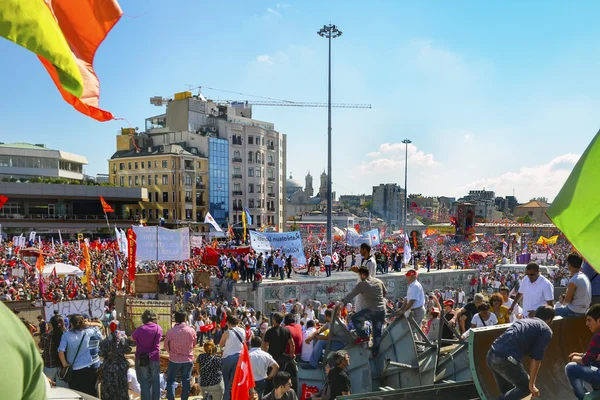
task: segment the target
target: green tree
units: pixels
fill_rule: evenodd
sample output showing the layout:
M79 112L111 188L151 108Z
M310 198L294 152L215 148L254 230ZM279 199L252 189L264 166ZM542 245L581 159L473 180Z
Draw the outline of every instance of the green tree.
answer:
M517 219L517 222L522 223L532 223L535 221L530 215L526 215Z

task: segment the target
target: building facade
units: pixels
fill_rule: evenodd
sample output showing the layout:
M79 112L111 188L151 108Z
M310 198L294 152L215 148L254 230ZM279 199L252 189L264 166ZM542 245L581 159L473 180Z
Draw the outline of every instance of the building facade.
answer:
M399 226L403 220L406 193L398 184L381 184L377 186L373 186L372 212L383 218L387 222L394 226Z
M184 143L179 144L149 145L145 142L143 147L127 148L120 147L118 139L117 150L109 162L109 181L118 186L145 188L148 192L148 199L135 204L127 205L127 217L153 224L161 223L170 226L203 222L207 207L207 199L208 159L204 153L200 153L197 148L184 147ZM126 132L120 136L130 134Z
M72 180L84 180L83 166L88 164L87 159L82 156L73 154L60 150L55 150L48 148L43 144L15 143L6 144L0 142L0 179L8 179L13 180L37 178L60 178Z
M552 222L546 214L546 212L550 206L550 204L537 200L533 200L527 203L517 206L514 213L515 218L519 218L527 216L533 218L536 222L546 224L551 224Z
M273 123L252 119L252 106L238 102L221 104L205 99L202 95L194 96L188 92L176 94L175 100L168 100L166 112L146 119L146 131L142 133L130 132L130 137L121 140L123 146L134 152L147 146L159 146L178 145L184 151L205 159L208 168L196 176L210 177L209 181L210 194L202 196L203 208L192 205L192 218L195 222L203 223L207 210L224 229L229 223L237 230L241 229L243 208L247 208L252 219L251 228L283 231L284 225L286 135L275 130ZM162 104L162 99L152 98L153 104ZM164 190L177 191L177 179L175 185ZM192 189L192 197L199 193ZM201 186L208 184L204 179ZM170 204L162 208L172 208ZM162 194L163 188L158 188ZM176 206L176 211L182 207Z

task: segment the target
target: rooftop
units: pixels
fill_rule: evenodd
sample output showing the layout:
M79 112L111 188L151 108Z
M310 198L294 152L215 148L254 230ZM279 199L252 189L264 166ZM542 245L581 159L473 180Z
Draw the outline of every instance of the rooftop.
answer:
M550 204L536 200L533 200L529 202L528 203L517 206L517 208L546 208L550 207Z
M0 147L7 148L25 149L28 150L45 150L49 151L53 150L48 148L43 144L33 144L22 142L16 142L14 143L0 143Z
M196 156L206 158L206 155L200 152L195 148L185 147L183 143L179 144L169 144L146 147L139 148L139 151L135 149L118 151L112 155L111 159L139 157L162 155L166 155L170 154L175 155Z

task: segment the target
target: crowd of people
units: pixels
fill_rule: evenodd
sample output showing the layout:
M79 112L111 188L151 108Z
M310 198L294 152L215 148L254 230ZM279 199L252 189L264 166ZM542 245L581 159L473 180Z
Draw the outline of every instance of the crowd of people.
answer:
M255 383L251 395L257 398L295 399L302 389L298 381L298 368L324 368L327 373L326 385L315 395L331 399L353 392L345 369L351 361L343 348L352 343L368 346L375 357L378 353L382 332L391 321L404 315L412 317L432 342L468 336L471 328L533 319L541 306L551 306L554 313L566 317L584 316L600 298L591 283L593 270L565 244L556 245L553 254L557 267L544 276L537 263L530 263L524 271L500 271L493 267L498 262L509 261L499 252L488 259L471 260L461 265L454 253L467 252L449 243L439 244L423 254L415 253L413 264L397 266L398 252L382 257L383 248L363 244L357 252L342 250L334 256L316 254L310 257L306 271L290 270L289 258L278 252L263 255L252 253L238 257L222 255L214 267L203 265L199 254L184 262L140 263L138 272L159 272L159 292L178 296L173 328L164 333L153 311L147 310L142 317L143 324L128 337L119 327L114 308L114 296L125 289L117 283L115 266L127 261L119 253L101 248L90 251L92 262L92 291L77 278L50 277L45 288L40 286L38 274L26 257L18 257L15 248L6 244L0 245L0 295L2 301L29 300L36 302L105 297L107 309L102 321L90 319L88 315L54 316L47 322L40 316L37 327L27 321L21 321L31 334L38 338L46 377L57 386L65 386L106 399L112 398L173 399L177 387L183 400L193 392L212 399L230 399L235 370L244 344L248 347ZM283 279L293 273L311 273L349 270L357 274L357 284L345 298L333 299L326 305L316 300L291 299L281 304L280 311L266 316L243 301L226 301L221 292L194 283L193 274L197 270L206 270L232 285L237 281L262 280L262 276ZM431 268L447 268L451 262L454 268L475 268L480 272L463 287L445 287L426 294L417 277ZM43 245L45 263L64 262L79 265L82 259L81 244L67 243L59 246ZM408 285L406 299L389 298L386 287L377 276L399 269L404 269ZM567 371L572 383L590 378L589 372L570 366ZM554 286L566 286L566 293L554 303ZM169 359L167 370L161 371L161 353ZM508 384L498 379L501 390ZM535 377L529 391L534 393ZM574 392L582 392L578 382ZM241 273L241 267L254 271ZM519 382L508 381L516 388Z

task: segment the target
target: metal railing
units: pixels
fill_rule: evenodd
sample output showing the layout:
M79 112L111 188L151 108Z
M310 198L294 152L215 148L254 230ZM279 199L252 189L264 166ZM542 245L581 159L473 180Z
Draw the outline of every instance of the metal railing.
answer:
M240 174L232 174L232 179L241 179L244 177Z

